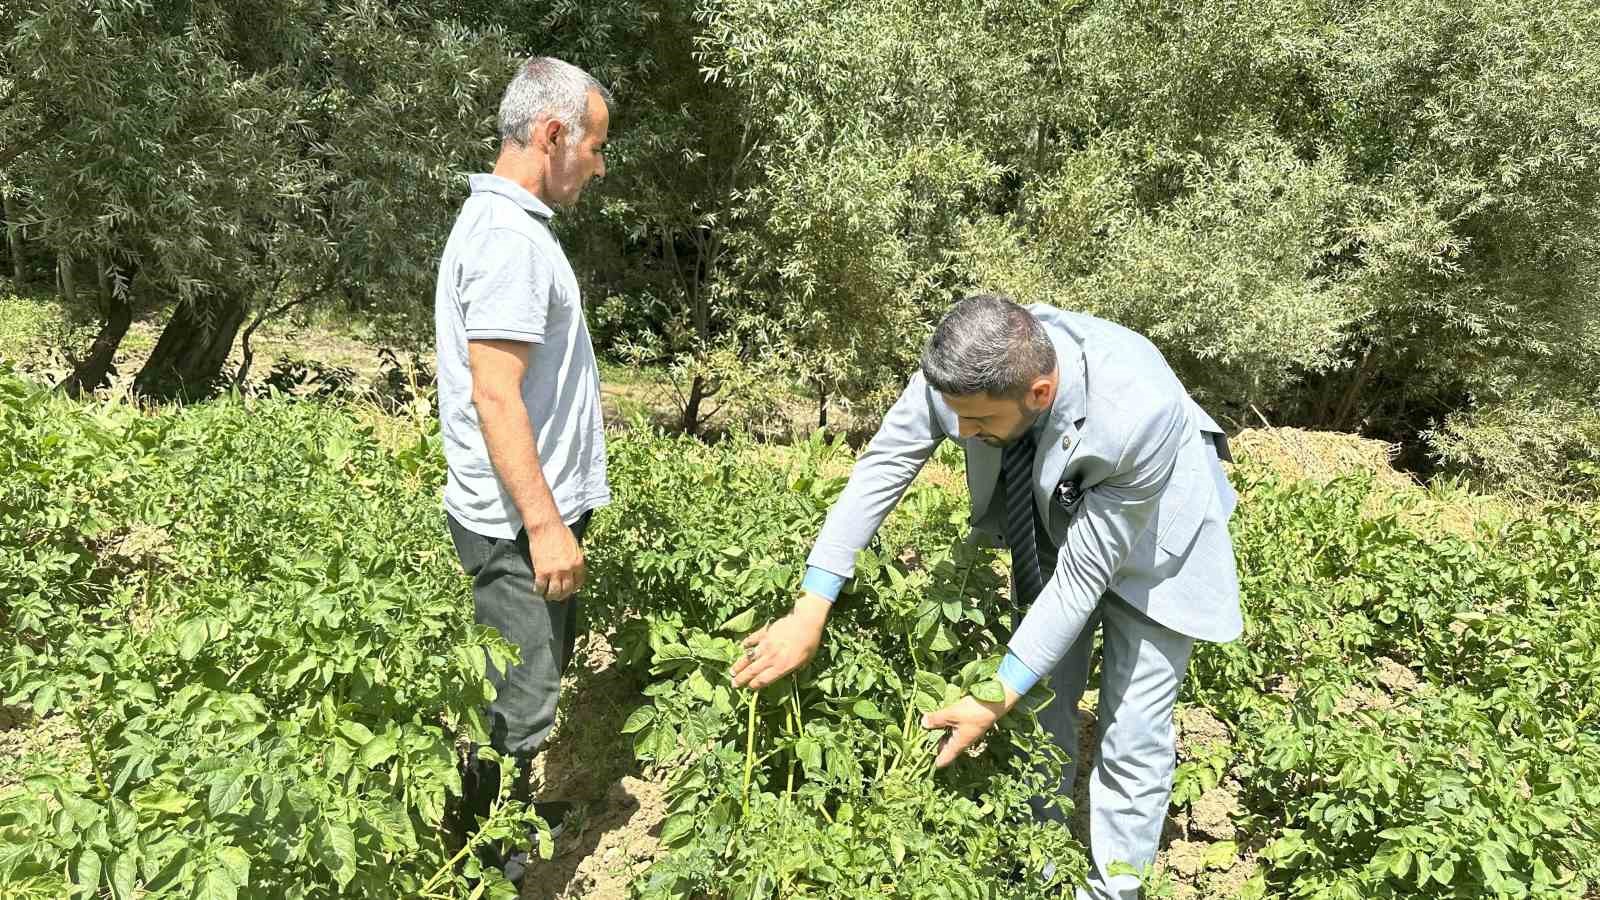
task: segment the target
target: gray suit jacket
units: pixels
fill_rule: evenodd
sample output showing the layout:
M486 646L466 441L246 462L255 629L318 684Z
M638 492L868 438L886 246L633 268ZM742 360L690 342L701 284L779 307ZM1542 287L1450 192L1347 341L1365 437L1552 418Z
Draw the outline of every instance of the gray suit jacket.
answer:
M1072 645L1107 589L1168 628L1205 641L1232 641L1242 630L1236 569L1227 522L1236 501L1205 432L1221 434L1221 428L1194 403L1158 351L1147 339L1112 322L1037 304L1028 310L1047 328L1062 377L1054 405L1039 434L1032 488L1039 513L1060 553L1056 568L1010 641L1010 650L1036 674L1050 673ZM960 440L965 450L974 531L995 536L1003 534L1003 503L995 497L1002 452L976 439L959 438L956 415L917 372L856 464L845 490L832 509L807 563L849 577L856 559L942 439ZM1070 508L1057 500L1058 486L1072 480L1082 488L1081 502Z

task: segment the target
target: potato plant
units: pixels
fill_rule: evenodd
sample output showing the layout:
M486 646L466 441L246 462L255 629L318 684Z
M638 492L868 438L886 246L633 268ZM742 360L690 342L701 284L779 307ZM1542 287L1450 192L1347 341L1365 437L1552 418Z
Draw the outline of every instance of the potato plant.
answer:
M1427 533L1390 516L1374 518L1361 514L1371 483L1355 478L1323 487L1285 483L1248 467L1240 473L1246 501L1235 529L1247 609L1247 633L1238 644L1200 648L1190 682L1191 693L1225 718L1235 731L1233 774L1248 789L1246 828L1262 837L1265 868L1252 888L1256 895L1314 898L1430 897L1587 897L1600 880L1600 589L1600 550L1593 513L1552 508L1469 538Z
M309 404L227 403L153 415L118 403L74 407L0 371L0 588L9 600L3 619L11 637L0 648L0 696L37 714L69 718L82 749L35 768L20 786L0 792L0 892L9 897L146 896L297 898L356 896L466 897L475 858L446 842L439 827L450 797L461 792L454 750L459 735L484 733L475 711L492 690L482 676L487 662L504 663L513 652L497 635L472 628L455 562L443 547L434 491L440 467L433 437L389 456L347 414ZM489 835L542 824L518 803L501 803ZM483 882L491 895L508 896L509 884Z
M442 818L459 788L454 752L483 734L484 670L514 653L497 635L472 627L468 594L437 512L442 463L435 430L397 423L387 443L337 405L260 399L150 412L114 402L70 404L0 370L0 700L66 728L62 745L17 765L0 760L0 894L9 897L510 897L514 892L443 835ZM966 494L926 477L888 521L832 615L824 648L809 668L754 695L731 688L728 671L744 634L789 607L814 533L849 469L850 449L820 440L782 450L735 437L714 446L633 428L611 440L615 505L596 520L590 552L592 613L647 684L621 739L670 786L665 853L633 886L643 900L799 897L1065 897L1084 872L1084 851L1063 826L1036 822L1031 805L1064 761L1029 713L1052 699L1041 689L968 757L939 772L918 715L969 692L988 697L1010 619L1002 556L966 541ZM1550 508L1468 535L1366 511L1371 483L1288 484L1247 463L1234 470L1242 501L1234 526L1248 627L1237 643L1198 646L1180 704L1209 711L1226 734L1182 753L1173 800L1180 810L1225 787L1238 792L1233 837L1206 847L1207 864L1249 857L1244 898L1590 898L1600 882L1600 548L1595 510ZM485 834L501 838L543 825L527 809L503 797ZM1158 878L1151 896L1175 895Z

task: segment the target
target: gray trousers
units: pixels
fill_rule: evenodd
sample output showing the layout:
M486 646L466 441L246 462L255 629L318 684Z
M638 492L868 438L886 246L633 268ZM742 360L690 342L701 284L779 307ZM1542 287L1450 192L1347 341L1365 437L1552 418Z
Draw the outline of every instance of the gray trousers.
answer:
M536 595L527 533L524 528L515 539L490 538L470 531L447 514L449 529L463 569L472 577L475 622L495 628L520 651L521 661L503 673L491 665L486 675L498 694L486 711L492 747L501 754L529 760L542 748L554 725L562 675L571 661L579 625L581 603L577 594L561 602L547 601ZM587 512L571 528L580 544L591 515Z
M1089 777L1089 860L1088 891L1079 890L1078 900L1137 900L1141 893L1137 876L1110 874L1112 863L1123 862L1142 872L1154 862L1170 801L1176 756L1173 713L1194 640L1160 625L1108 591L1067 656L1051 675L1056 699L1039 714L1040 721L1073 760L1064 771L1059 793L1071 798L1078 767L1078 706L1090 674L1091 651L1097 626L1103 626L1102 672L1097 712L1098 755ZM1062 812L1039 803L1041 815L1061 820Z

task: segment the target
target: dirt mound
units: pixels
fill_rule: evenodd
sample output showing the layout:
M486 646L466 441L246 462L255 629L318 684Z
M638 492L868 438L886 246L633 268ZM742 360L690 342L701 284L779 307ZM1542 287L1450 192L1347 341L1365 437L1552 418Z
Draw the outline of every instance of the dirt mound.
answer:
M1415 479L1393 467L1393 461L1398 451L1397 445L1348 433L1316 431L1280 427L1246 429L1230 438L1229 442L1237 457L1247 457L1285 478L1327 481L1343 476L1360 473L1371 474L1381 486L1396 488L1416 487Z

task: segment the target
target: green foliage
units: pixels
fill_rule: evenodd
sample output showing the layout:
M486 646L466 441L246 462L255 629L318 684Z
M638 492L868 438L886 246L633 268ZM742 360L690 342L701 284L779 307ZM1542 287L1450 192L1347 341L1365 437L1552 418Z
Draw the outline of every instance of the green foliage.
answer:
M458 784L454 745L481 732L485 666L512 658L503 640L470 624L468 595L437 513L442 461L436 431L415 429L388 446L332 403L234 400L154 414L122 403L72 404L0 372L0 624L0 698L71 726L76 746L29 758L25 781L0 790L0 887L7 896L115 895L252 897L471 896L476 858L446 842L439 825ZM846 446L820 439L785 450L735 437L715 446L633 429L610 443L616 505L595 521L590 559L596 625L615 629L623 659L647 675L644 701L622 727L637 756L670 780L663 855L634 885L641 898L814 896L1031 897L1064 895L1084 872L1084 852L1063 826L1035 822L1030 801L1055 781L1063 758L1029 712L1051 699L1042 689L948 771L931 772L934 740L917 717L966 693L987 696L1010 623L997 556L965 541L966 497L936 484L915 485L865 554L812 666L755 695L729 685L739 637L789 606L807 548L851 461ZM1367 513L1371 483L1284 484L1248 462L1234 470L1242 501L1234 525L1248 624L1240 642L1197 647L1183 701L1220 718L1227 735L1185 750L1173 793L1180 808L1225 785L1240 785L1236 839L1211 846L1207 866L1249 851L1262 865L1243 895L1256 898L1585 897L1600 880L1600 632L1600 547L1593 510L1553 507L1465 537L1445 537ZM505 838L543 823L505 797L484 836ZM488 894L509 897L509 887L489 876ZM1171 890L1156 872L1150 892Z
M633 437L616 445L611 468L624 514L606 519L594 538L615 567L597 571L597 592L621 605L623 656L649 668L648 702L624 726L639 757L674 773L662 838L673 849L636 888L641 897L881 896L887 890L917 897L975 898L1065 896L1084 869L1082 849L1060 823L1035 823L1030 800L1059 779L1061 754L1026 707L1008 716L979 752L942 774L932 769L936 736L922 728L919 717L972 693L992 699L1009 619L993 602L1002 584L994 553L962 542L958 498L940 489L914 489L878 547L865 554L850 592L838 602L820 658L806 670L755 695L736 691L729 678L742 636L790 604L807 544L844 481L827 475L848 459L848 448L814 438L782 467L760 463L772 450L736 440L711 448L686 439ZM910 533L919 548L946 547L907 564L899 556ZM1058 865L1049 884L1040 876L1050 860ZM1048 703L1047 690L1028 703Z
M101 274L100 305L136 298L143 308L192 303L199 316L173 318L180 329L216 330L224 352L250 311L335 298L388 322L400 314L415 322L416 298L431 296L438 254L464 187L464 170L478 170L492 151L491 115L512 65L504 33L430 21L408 6L373 2L160 3L63 1L7 6L0 14L0 94L6 98L0 117L0 177L35 240L59 253L65 266ZM414 339L414 329L392 326L384 334ZM216 376L226 352L214 356L205 377Z
M1370 484L1344 480L1324 489L1279 483L1259 472L1248 472L1236 534L1247 609L1247 635L1234 645L1204 645L1197 653L1189 689L1227 720L1235 735L1233 776L1245 784L1250 812L1242 828L1275 838L1265 849L1267 896L1327 898L1430 896L1583 897L1600 878L1595 848L1600 845L1600 740L1593 726L1600 675L1596 613L1600 610L1600 553L1593 516L1556 508L1472 539L1424 537L1391 518L1365 519L1359 511Z
M1595 317L1600 199L1600 11L1587 0L1380 0L1180 0L991 0L973 5L901 0L460 3L284 0L244 4L49 0L0 11L0 183L30 242L108 275L104 293L131 292L146 308L199 300L205 313L182 328L239 327L231 310L334 297L378 318L387 339L414 342L424 333L434 261L467 170L483 169L493 152L492 110L516 52L556 53L591 69L617 93L610 177L583 207L557 217L592 301L596 333L615 356L667 370L681 386L681 425L692 432L724 409L764 408L763 382L799 385L820 404L874 403L900 384L931 323L955 295L982 287L1103 315L1149 333L1212 410L1242 419L1254 404L1276 423L1365 431L1422 444L1449 465L1586 490L1591 480L1566 478L1564 463L1596 464L1591 421L1555 410L1593 406L1600 381L1600 321Z
M1559 395L1539 397L1524 389L1511 401L1449 416L1429 438L1444 463L1473 472L1486 488L1538 497L1561 496L1593 497L1600 493L1600 413L1595 402Z
M279 402L227 403L153 416L119 403L74 408L0 371L0 531L0 588L9 600L2 617L10 638L0 653L0 695L43 716L64 716L73 721L86 758L43 762L22 785L0 796L0 879L8 896L54 897L73 892L215 897L466 896L469 888L439 827L449 798L461 792L455 750L457 735L484 735L478 708L493 691L483 677L486 663L504 665L515 654L499 637L471 625L459 568L440 544L435 488L441 474L436 434L394 454L379 449L370 432L333 408ZM484 839L540 823L518 803L503 802Z
M1600 743L1593 726L1600 689L1600 553L1592 515L1559 508L1472 538L1427 537L1391 518L1364 518L1366 482L1287 486L1249 466L1238 471L1243 501L1235 528L1249 625L1241 642L1198 647L1187 695L1221 718L1231 738L1192 748L1175 775L1174 804L1185 807L1226 781L1242 784L1241 840L1260 848L1261 871L1245 889L1254 898L1581 897L1598 881ZM847 455L816 439L775 467L772 450L735 440L711 449L686 439L633 439L617 444L614 466L626 515L607 519L595 540L618 551L600 579L628 616L618 616L626 657L649 670L648 702L625 725L639 756L674 774L665 838L672 849L637 888L643 897L839 894L895 886L913 896L1034 896L1057 889L1026 880L1046 857L1082 864L1081 849L1031 824L1026 801L1059 758L1029 719L1021 717L948 775L926 778L931 745L915 724L917 714L984 687L1007 631L993 556L959 541L966 521L962 495L931 486L914 488L889 522L830 621L827 641L813 665L750 703L726 683L740 635L788 606L799 561L838 487ZM1230 863L1243 843L1222 842L1207 857ZM988 854L995 841L1014 850L1010 869ZM973 820L970 799L994 812Z

